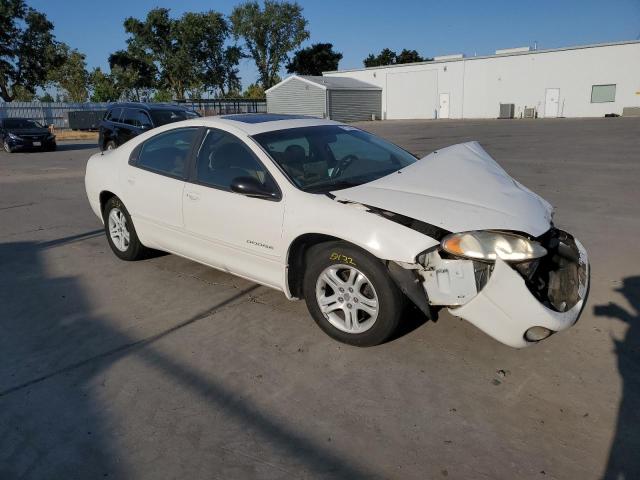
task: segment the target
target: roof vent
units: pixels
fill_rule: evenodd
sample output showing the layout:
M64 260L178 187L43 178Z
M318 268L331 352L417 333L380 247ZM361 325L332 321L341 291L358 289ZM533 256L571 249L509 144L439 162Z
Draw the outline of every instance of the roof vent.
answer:
M495 51L495 54L498 55L506 54L519 53L527 52L531 51L531 47L527 46L525 47L520 47L503 49L499 49Z
M460 53L458 54L451 54L447 55L437 56L434 57L434 61L451 60L464 58L464 54Z

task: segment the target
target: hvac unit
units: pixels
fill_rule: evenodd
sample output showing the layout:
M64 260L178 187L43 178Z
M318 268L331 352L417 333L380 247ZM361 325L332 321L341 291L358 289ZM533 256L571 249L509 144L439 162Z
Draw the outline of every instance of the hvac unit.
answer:
M523 118L537 118L536 108L534 107L525 107L524 109Z
M500 106L500 110L499 117L497 118L504 119L512 119L514 118L515 110L515 104L505 104L501 103Z

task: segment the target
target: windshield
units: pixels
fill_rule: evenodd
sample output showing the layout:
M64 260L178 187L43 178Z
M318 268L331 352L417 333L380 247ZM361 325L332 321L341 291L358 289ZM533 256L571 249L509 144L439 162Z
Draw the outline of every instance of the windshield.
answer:
M339 125L325 125L272 131L252 136L269 154L301 190L313 193L323 193L359 185L378 179L413 163L418 159L399 147L380 138L351 126Z
M170 123L185 120L193 117L187 115L186 111L177 109L178 110L161 109L163 110L157 109L159 110L151 110L150 112L153 122L156 127Z
M15 118L11 119L4 119L4 128L11 129L21 129L40 128L44 128L40 123L34 120L28 119L20 119Z

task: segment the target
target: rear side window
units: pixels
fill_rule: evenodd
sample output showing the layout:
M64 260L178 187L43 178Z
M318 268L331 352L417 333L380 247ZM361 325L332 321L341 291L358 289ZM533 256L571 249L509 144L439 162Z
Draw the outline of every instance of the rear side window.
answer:
M263 165L244 142L230 133L215 129L208 129L197 153L196 170L196 179L198 183L230 191L231 182L238 177L253 177L258 180L264 185L275 189L275 182L268 173Z
M140 128L144 126L149 127L151 126L151 122L148 116L144 111L140 110L125 108L122 118L120 122L137 128Z
M185 168L191 149L194 140L198 132L198 128L195 127L191 128L184 128L173 130L159 134L144 142L137 158L136 165L143 168L159 173L179 178L184 177Z
M122 113L123 108L114 108L108 112L107 117L104 119L114 122L118 122L120 121L120 117Z

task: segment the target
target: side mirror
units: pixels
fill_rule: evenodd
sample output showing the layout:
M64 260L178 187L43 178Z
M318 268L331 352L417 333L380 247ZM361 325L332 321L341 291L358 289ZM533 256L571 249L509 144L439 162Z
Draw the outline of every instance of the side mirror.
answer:
M273 200L279 199L278 193L264 185L255 178L248 176L241 177L238 177L232 180L230 187L232 191L249 197Z

